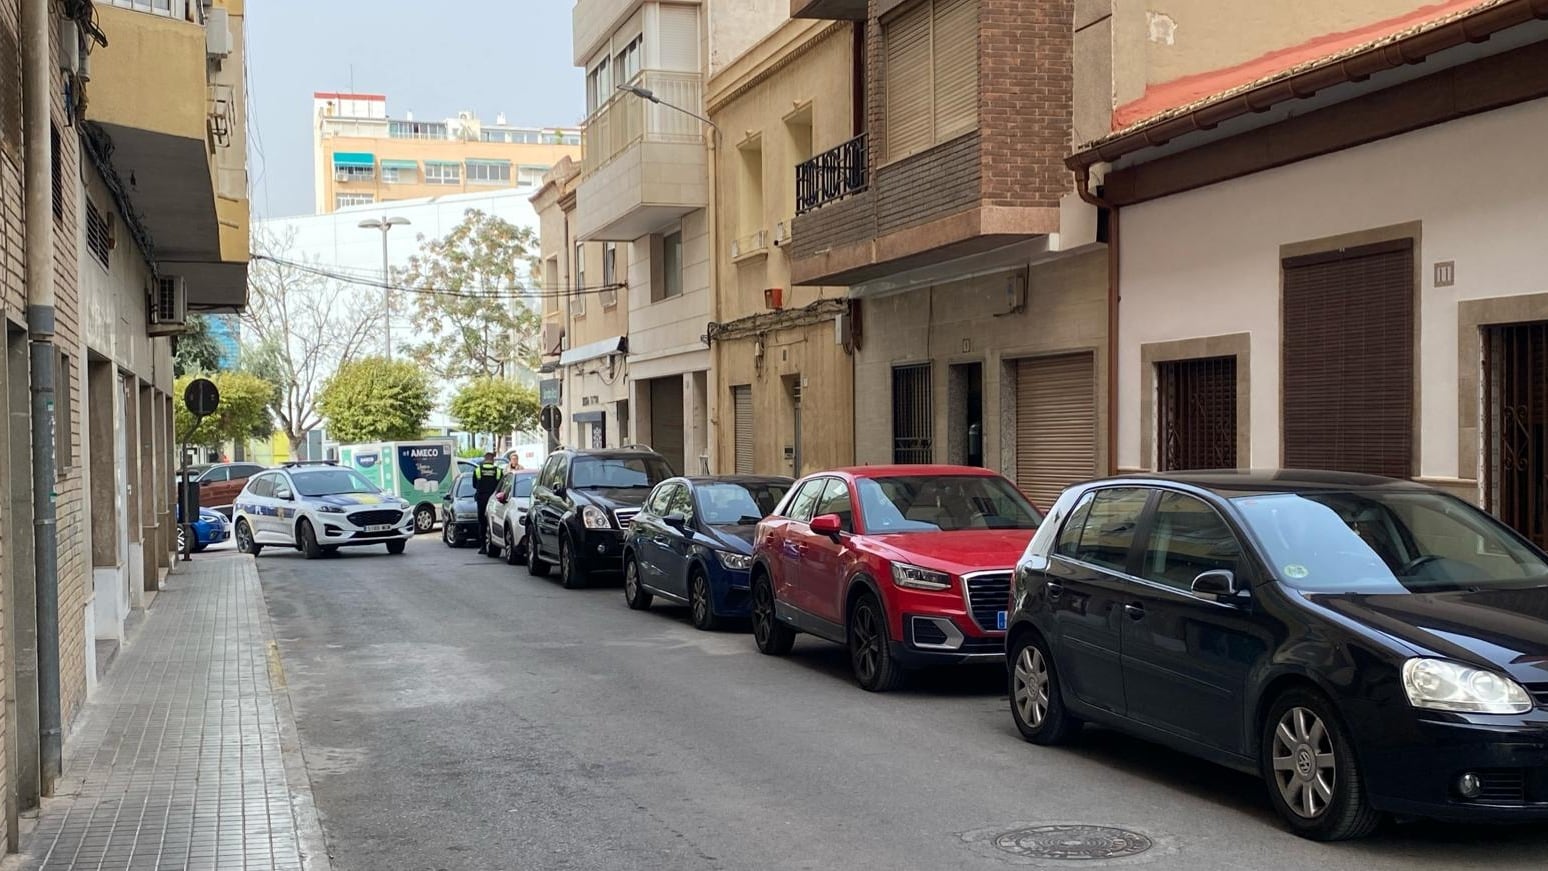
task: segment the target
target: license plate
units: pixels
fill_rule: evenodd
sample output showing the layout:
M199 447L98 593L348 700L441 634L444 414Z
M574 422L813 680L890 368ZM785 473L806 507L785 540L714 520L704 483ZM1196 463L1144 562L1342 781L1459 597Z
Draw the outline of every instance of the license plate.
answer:
M996 619L996 629L1002 631L1007 628L1007 611L998 611Z
M369 533L375 533L391 531L394 527L389 524L383 524L381 525L371 525L364 527L365 531Z

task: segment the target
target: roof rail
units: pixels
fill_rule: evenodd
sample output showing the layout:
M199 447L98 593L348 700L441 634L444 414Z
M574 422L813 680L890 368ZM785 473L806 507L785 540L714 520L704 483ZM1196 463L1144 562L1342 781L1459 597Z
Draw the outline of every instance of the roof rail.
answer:
M655 451L650 445L641 443L631 443L618 446L620 450L638 450Z
M339 466L338 460L328 459L321 460L297 460L287 461L281 464L281 468L294 468L308 466Z

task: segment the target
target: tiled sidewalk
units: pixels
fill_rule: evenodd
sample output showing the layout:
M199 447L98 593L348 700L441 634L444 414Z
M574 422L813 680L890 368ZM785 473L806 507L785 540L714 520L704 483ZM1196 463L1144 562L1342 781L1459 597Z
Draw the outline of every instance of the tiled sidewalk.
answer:
M254 562L246 556L210 555L179 566L86 708L81 725L66 745L66 771L56 799L48 800L35 830L24 840L26 869L327 869L327 861L295 737L295 731Z

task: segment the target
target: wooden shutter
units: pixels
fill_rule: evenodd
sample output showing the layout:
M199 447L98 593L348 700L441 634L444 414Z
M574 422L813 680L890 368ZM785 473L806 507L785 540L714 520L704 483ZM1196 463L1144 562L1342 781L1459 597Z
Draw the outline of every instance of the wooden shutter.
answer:
M660 39L658 48L660 69L672 71L700 72L699 52L700 44L697 6L663 4L659 8L659 29Z
M740 474L754 474L754 440L752 392L749 384L731 387L734 411L734 443L735 473Z
M1414 257L1411 239L1285 260L1283 264L1283 418L1284 466L1291 468L1327 469L1407 478L1413 473L1414 339Z
M884 24L884 72L885 108L887 119L886 150L889 160L926 148L931 144L934 126L932 118L931 0L924 0Z
M978 84L978 0L935 0L932 28L933 47L934 141L941 142L971 130L977 126L979 89Z
M1017 401L1015 442L1018 486L1042 509L1050 508L1065 487L1096 476L1096 407L1094 358L1088 353L1019 361L1017 365L1016 397Z

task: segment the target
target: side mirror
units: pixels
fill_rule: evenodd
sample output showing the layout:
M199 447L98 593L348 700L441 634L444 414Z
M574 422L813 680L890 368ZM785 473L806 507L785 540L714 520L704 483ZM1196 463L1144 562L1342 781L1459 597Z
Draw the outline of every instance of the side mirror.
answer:
M1237 583L1233 573L1227 570L1212 570L1200 574L1192 581L1191 590L1197 594L1211 596L1218 600L1234 598L1239 591Z
M668 526L680 532L685 532L689 520L683 515L679 514L672 514L663 517L663 522Z
M281 501L292 501L294 497L292 492L288 489L280 489L275 491L275 498Z
M816 534L836 538L842 530L842 522L838 515L832 514L816 516L810 523L811 530Z

